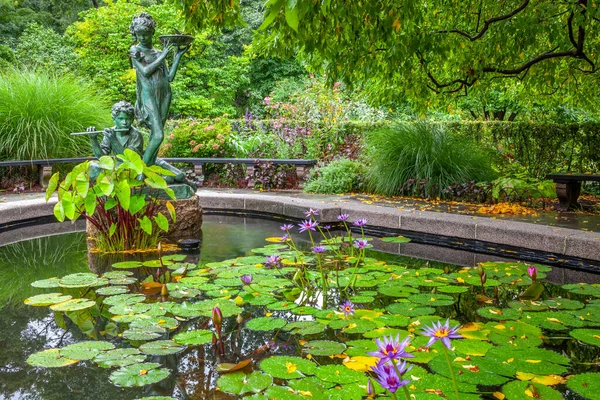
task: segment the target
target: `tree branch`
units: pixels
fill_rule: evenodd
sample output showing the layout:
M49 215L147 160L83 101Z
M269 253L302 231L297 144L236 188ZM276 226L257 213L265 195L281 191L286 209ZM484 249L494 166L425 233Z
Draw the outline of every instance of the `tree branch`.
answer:
M435 33L455 33L467 38L471 41L474 41L481 38L486 32L489 28L491 24L511 18L515 15L524 10L529 4L530 0L524 0L520 6L509 13L495 17L489 19L484 21L484 25L482 29L476 34L472 35L464 31L456 29L448 30L443 30Z

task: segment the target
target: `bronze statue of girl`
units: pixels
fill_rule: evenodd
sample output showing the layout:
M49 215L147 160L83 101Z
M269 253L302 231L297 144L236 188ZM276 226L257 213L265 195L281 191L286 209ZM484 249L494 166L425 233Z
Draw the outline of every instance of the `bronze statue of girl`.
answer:
M159 148L164 138L164 126L167 117L172 95L170 85L176 74L182 56L190 46L177 48L173 62L169 69L165 60L173 46L169 44L161 51L154 48L152 43L156 22L147 12L143 12L133 18L130 28L130 32L137 43L130 48L130 56L136 72L137 87L136 92L135 116L139 124L150 129L150 138L143 156L144 162L148 165L155 164Z

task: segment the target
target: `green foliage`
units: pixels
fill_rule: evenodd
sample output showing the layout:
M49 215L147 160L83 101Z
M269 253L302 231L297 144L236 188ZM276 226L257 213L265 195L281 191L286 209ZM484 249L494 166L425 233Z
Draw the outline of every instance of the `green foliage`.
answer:
M0 159L33 159L81 156L89 153L89 144L86 137L70 137L70 132L80 131L89 126L107 126L110 122L110 107L86 84L68 75L53 76L43 72L11 71L0 75Z
M73 49L63 36L58 34L51 29L42 27L41 25L34 23L26 28L19 40L15 54L20 67L49 71L59 74L75 72L77 68L77 57Z
M596 21L598 9L596 1L584 2L536 2L513 0L500 2L473 0L449 2L441 0L426 2L394 0L383 3L366 1L350 4L341 0L315 2L307 0L294 1L274 0L265 3L265 17L253 46L259 54L289 56L303 53L313 69L322 68L332 83L341 79L348 83L369 83L374 96L385 99L398 98L398 88L425 109L433 102L445 104L447 96L432 96L434 91L463 93L475 87L485 88L499 76L518 76L521 84L528 88L529 96L534 98L547 93L561 96L564 101L584 104L593 109L597 96L581 96L581 90L595 94L596 80L589 71L595 72L599 54L593 51L598 45L599 27ZM199 7L193 7L193 0L175 1L185 15L191 27L228 26L241 20L239 13L241 0L225 5L219 0L208 0Z
M88 78L113 101L125 99L133 102L135 98L136 77L127 55L132 43L129 27L133 16L143 11L149 12L156 21L156 32L154 38L154 46L160 48L159 36L173 33L175 29L182 30L183 20L171 6L164 4L155 4L145 7L137 1L108 1L107 6L89 10L83 16L83 20L75 23L67 30L67 35L74 43L81 65L80 73ZM187 116L217 116L226 113L232 114L236 112L234 101L236 95L248 81L246 73L248 58L243 56L227 56L223 54L223 45L209 36L208 31L197 35L194 43L183 59L177 77L172 83L172 89L175 94L171 108L173 114Z
M167 133L163 150L165 157L190 157L197 158L220 157L233 157L232 132L231 125L227 119L223 117L217 117L217 118L205 120L183 120L173 121L171 126L168 127Z
M15 65L16 59L13 50L9 47L5 45L0 44L0 71L7 69Z
M46 193L46 201L57 190L59 199L54 208L54 214L61 223L67 218L73 221L85 213L85 218L98 230L94 238L98 250L110 252L138 249L156 248L161 232L168 231L168 221L163 214L155 210L157 200L147 196L149 188L161 190L174 200L175 196L161 175L174 175L155 165L150 167L146 166L140 156L129 148L117 156L118 161L108 156L101 157L97 163L85 162L76 166L65 178L62 182L59 182L59 173L55 173L50 180ZM172 221L176 217L169 207ZM144 178L143 182L137 179L140 175Z
M343 158L334 161L311 172L310 177L304 186L304 191L309 192L333 194L338 193L345 193L361 189L366 168L359 162Z
M387 195L407 194L422 195L434 197L441 196L444 189L454 183L462 183L474 180L481 181L490 179L493 175L490 159L486 153L475 147L474 143L466 138L447 131L440 125L421 123L398 123L390 128L374 131L367 136L367 157L371 166L368 174L369 184L374 191Z

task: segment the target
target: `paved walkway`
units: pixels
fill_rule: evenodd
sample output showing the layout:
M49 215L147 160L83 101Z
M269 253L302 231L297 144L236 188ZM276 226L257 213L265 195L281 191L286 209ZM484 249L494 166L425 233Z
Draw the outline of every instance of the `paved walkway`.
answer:
M434 204L407 199L397 199L379 198L362 195L312 195L294 191L264 192L245 190L219 190L202 188L197 191L202 207L209 211L240 210L248 212L270 213L295 218L303 218L306 210L310 208L321 210L320 219L325 222L334 222L340 213L350 214L350 219L367 218L369 225L394 230L404 230L417 233L433 235L529 249L548 253L553 257L575 257L600 261L600 231L600 217L575 214L542 213L536 216L492 216L479 214L471 207L458 204ZM14 195L0 196L0 227L12 221L51 215L55 199L45 202L43 193L27 195Z

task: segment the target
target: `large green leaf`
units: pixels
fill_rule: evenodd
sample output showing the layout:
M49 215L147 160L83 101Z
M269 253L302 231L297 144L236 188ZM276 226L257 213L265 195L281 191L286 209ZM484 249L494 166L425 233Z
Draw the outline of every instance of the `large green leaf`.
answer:
M103 169L112 171L115 167L115 163L113 158L109 156L103 156L98 159L98 166Z
M110 180L108 176L104 176L101 180L97 181L100 189L105 196L109 196L113 193L114 186L113 182Z
M145 215L141 219L139 218L137 219L140 224L141 229L147 234L150 235L152 234L152 223L150 219Z
M129 210L130 206L131 189L127 181L123 180L118 182L116 186L116 195L119 201L120 206L125 210Z
M246 323L246 328L253 330L260 331L274 331L282 328L286 325L286 321L284 319L269 317L258 317L260 318L255 318L251 320Z
M49 349L31 355L27 358L26 362L31 365L35 366L48 368L57 367L62 367L70 365L78 362L78 360L70 359L61 355L59 349Z
M155 341L148 342L140 346L139 349L142 353L150 355L162 355L175 354L184 351L185 347L177 345L178 344L171 340L161 340Z
M315 375L319 378L326 382L336 383L341 384L356 383L366 384L367 377L364 373L352 370L342 365L322 365L315 370Z
M31 306L48 306L68 300L73 297L69 295L65 295L61 293L50 293L46 294L43 294L30 297L25 300L24 303Z
M85 198L87 195L90 187L90 183L88 179L87 175L85 172L81 172L83 173L78 174L75 180L75 187L79 195Z
M273 381L271 376L256 371L248 375L242 372L235 372L221 376L217 381L217 387L223 392L241 395L249 393L258 393L270 386Z
M99 353L94 357L93 361L103 368L120 367L140 363L146 359L146 355L140 354L139 350L135 348L124 348L122 349L117 349Z
M160 229L166 232L168 232L169 228L169 224L167 219L163 214L159 212L154 216L154 220Z
M116 347L112 343L104 341L85 341L69 345L60 349L60 355L71 359L78 360L88 360L92 359L101 353L107 351L112 350Z
M572 337L582 342L592 345L600 347L600 330L596 329L575 329L568 332Z
M584 373L573 376L567 381L568 388L587 399L592 400L600 400L600 373L594 372L589 373Z
M305 353L313 355L326 356L331 356L335 355L340 354L346 349L346 345L344 343L325 340L314 340L305 344L302 350Z
M208 330L191 330L189 331L181 332L173 337L175 342L186 345L202 345L212 342L213 332Z
M502 393L506 396L506 400L530 400L535 398L547 400L562 400L563 398L561 393L547 386L541 384L528 381L513 381L503 386Z
M46 202L48 201L58 186L60 173L58 172L57 172L53 174L48 183L48 186L46 190L46 197L45 195Z
M274 378L287 379L294 379L301 378L307 375L313 375L317 367L315 363L299 357L281 356L274 356L263 360L260 364L260 368L266 373Z
M142 363L140 364L136 364L125 366L120 369L113 372L109 377L110 381L117 385L124 387L134 387L143 386L159 382L166 378L169 374L169 370L161 368L157 368L161 365L157 363Z

